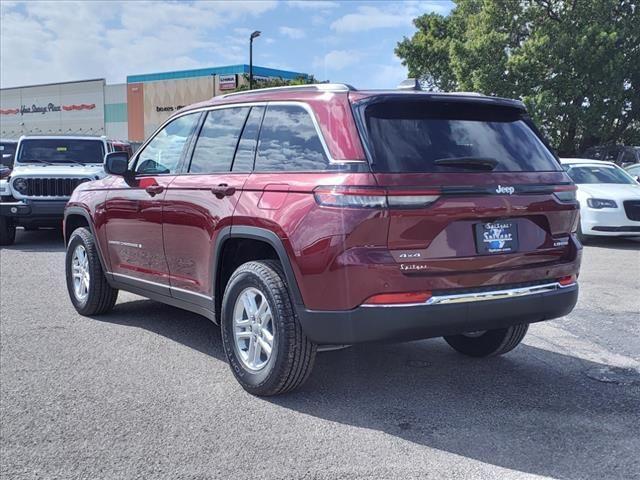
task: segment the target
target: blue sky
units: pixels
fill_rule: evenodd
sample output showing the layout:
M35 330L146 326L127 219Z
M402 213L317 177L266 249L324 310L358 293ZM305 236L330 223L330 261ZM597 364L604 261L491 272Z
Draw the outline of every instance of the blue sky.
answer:
M4 87L105 77L109 83L123 83L128 75L243 63L248 63L248 36L254 30L261 30L263 35L254 42L254 64L311 73L321 80L350 83L357 87L379 88L394 87L406 77L406 70L393 53L396 42L415 32L411 20L421 14L431 12L446 14L454 7L450 1L341 2L335 1L260 1L151 2L138 1L116 2L1 2L0 7L0 85Z

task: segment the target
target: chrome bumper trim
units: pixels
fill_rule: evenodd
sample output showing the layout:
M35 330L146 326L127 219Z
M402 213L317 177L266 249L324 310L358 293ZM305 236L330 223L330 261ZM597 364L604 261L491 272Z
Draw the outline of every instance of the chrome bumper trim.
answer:
M550 282L552 283L516 288L490 291L459 294L441 295L433 296L425 302L419 303L383 304L363 304L362 307L401 307L424 306L453 304L514 298L551 292L574 286L575 282L571 284L562 286L559 282Z

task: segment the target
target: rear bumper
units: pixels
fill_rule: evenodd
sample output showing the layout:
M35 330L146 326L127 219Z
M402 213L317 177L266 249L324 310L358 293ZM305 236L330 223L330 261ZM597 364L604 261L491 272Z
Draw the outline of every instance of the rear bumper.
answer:
M494 300L490 294L509 291L503 290L485 293L483 300L475 299L467 295L465 300L459 301L460 294L447 297L459 297L454 301L441 303L404 306L362 306L349 311L313 311L302 309L298 312L304 333L312 341L319 344L349 344L379 341L397 341L412 340L458 334L465 332L501 328L526 323L532 323L564 316L573 310L578 298L578 285L574 284L566 287L559 287L535 293L535 289L525 295L496 295Z

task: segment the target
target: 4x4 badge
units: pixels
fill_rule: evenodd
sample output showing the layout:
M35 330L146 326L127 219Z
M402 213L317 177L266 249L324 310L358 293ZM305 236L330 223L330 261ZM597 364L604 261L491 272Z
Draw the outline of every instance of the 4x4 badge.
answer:
M515 188L512 186L504 186L498 185L496 189L496 193L501 194L507 194L511 195L515 192Z

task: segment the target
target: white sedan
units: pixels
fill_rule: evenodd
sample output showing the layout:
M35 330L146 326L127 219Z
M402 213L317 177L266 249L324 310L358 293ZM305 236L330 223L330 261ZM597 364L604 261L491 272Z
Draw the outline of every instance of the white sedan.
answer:
M587 236L640 236L640 184L622 169L613 163L598 160L561 158L563 166L578 188L577 196L580 206L580 222L579 235L583 241Z

